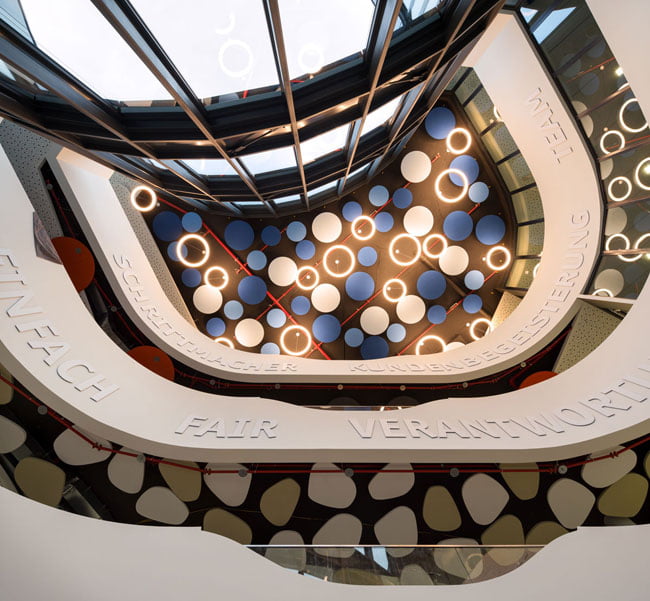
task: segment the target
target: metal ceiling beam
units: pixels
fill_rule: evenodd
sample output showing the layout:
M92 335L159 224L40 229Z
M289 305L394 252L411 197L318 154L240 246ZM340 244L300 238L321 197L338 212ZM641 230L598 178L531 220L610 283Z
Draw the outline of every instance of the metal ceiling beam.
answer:
M294 146L294 152L299 173L303 192L303 202L308 210L310 205L300 143L296 114L289 71L280 12L277 0L263 0L264 9L273 49L274 57L279 80L286 100Z
M273 207L260 195L253 180L242 169L238 162L232 159L225 150L222 142L214 137L211 131L204 108L188 84L134 9L127 0L92 0L94 5L142 61L145 65L170 94L196 126L201 133L237 173L254 195L261 201L266 203L272 213L275 214ZM185 175L190 175L196 180L196 176L192 173L182 170Z

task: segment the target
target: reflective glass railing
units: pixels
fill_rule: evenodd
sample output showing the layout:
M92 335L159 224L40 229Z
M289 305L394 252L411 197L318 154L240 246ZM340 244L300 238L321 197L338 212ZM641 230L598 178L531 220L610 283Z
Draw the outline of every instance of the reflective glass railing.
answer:
M281 545L250 545L250 549L264 556L271 561L298 574L336 583L364 585L453 585L475 583L491 579L512 571L527 561L541 549L543 545L494 545L458 544L425 546L381 545L354 546L350 545L327 546Z

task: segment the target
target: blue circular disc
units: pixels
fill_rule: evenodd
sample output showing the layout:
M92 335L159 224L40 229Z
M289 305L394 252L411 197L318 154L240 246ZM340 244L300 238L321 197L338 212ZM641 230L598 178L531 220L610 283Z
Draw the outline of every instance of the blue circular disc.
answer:
M169 244L167 248L167 253L170 258L175 261L179 261L177 254L177 249L178 243L175 241ZM181 248L181 255L184 260L186 258L188 253L187 248L184 244Z
M206 325L206 329L209 335L214 337L218 337L223 335L226 329L225 322L220 318L212 318L207 321Z
M393 205L400 209L405 209L409 207L412 202L413 198L413 194L409 189L405 188L398 188L393 194Z
M308 313L311 307L311 303L307 297L300 295L302 296L296 296L291 302L291 306L292 312L298 315L304 315Z
M364 338L364 334L360 329L356 328L351 328L346 331L344 338L346 344L352 348L356 348L360 346L363 342Z
M385 204L389 199L389 193L388 189L384 186L380 185L374 185L369 191L369 199L370 203L374 206L379 207Z
M450 168L456 169L464 173L469 184L475 182L479 174L479 165L475 158L468 155L460 155L453 160L450 165ZM463 181L460 176L452 172L449 176L451 180L456 186L463 186Z
M454 241L461 241L467 239L473 230L473 221L471 216L465 211L453 211L448 214L443 223L443 231L448 238Z
M375 290L375 283L372 277L368 274L364 272L355 272L348 277L345 284L345 289L349 297L357 301L367 300L371 296Z
M425 128L430 137L439 140L445 139L451 131L456 125L456 119L452 111L443 107L436 107L430 111L425 120Z
M201 216L197 213L193 212L189 212L184 215L181 220L182 226L187 232L194 233L200 230L202 226L202 220Z
M335 316L328 314L324 315L321 315L315 319L312 325L312 330L315 338L321 342L326 343L332 342L340 336L341 326L339 321Z
M395 343L403 341L406 335L406 328L402 324L394 323L389 326L387 330L387 336L390 341Z
M265 281L258 276L246 276L239 282L238 289L238 293L241 299L247 304L254 305L263 301L266 297L267 287Z
M286 322L286 315L281 309L277 308L273 308L267 313L266 318L267 322L271 327L275 328L279 328L283 326Z
M362 215L363 211L361 206L358 202L354 201L349 201L344 204L342 210L342 214L345 220L351 222L358 217Z
M226 243L229 247L235 250L245 250L252 245L255 236L254 231L250 224L244 221L238 220L231 222L226 226L224 235Z
M263 344L260 350L261 354L272 354L270 355L280 354L280 349L278 345L274 343L270 342L266 342L268 343Z
M491 245L496 244L501 241L505 234L506 227L504 220L495 215L488 215L481 218L476 225L476 237L483 245Z
M230 320L234 320L238 319L242 316L244 311L243 306L240 302L235 300L232 300L225 303L223 311L225 316Z
M434 305L428 309L427 314L427 318L431 324L437 325L443 323L446 319L447 314L445 308L440 305Z
M202 279L201 272L197 269L192 268L184 269L181 275L181 279L184 285L192 288L196 287L200 284Z
M484 202L487 198L489 194L489 187L483 182L476 182L469 186L468 195L471 201L478 204Z
M390 231L393 227L394 223L394 219L392 215L388 212L382 211L374 217L376 229L380 232L384 233Z
M386 340L379 336L370 336L364 340L361 346L361 355L363 359L368 360L384 358L388 355L389 346Z
M368 267L374 265L377 259L377 252L374 248L369 246L365 246L360 249L357 254L357 258L359 262L362 266Z
M152 227L155 235L161 240L169 242L180 238L183 233L183 228L180 219L177 214L170 211L164 211L154 216Z
M262 230L261 235L262 242L266 245L271 247L276 245L280 242L281 238L281 232L277 227L273 226L267 226Z
M293 221L288 225L286 230L287 236L290 240L294 242L298 242L304 239L306 235L307 231L306 226L302 222L298 221Z
M315 246L312 241L307 240L303 240L298 242L296 246L296 254L300 259L304 260L308 260L312 258L315 253Z
M436 299L443 295L446 289L446 279L443 274L435 270L428 270L420 275L417 281L417 289L421 297L431 300Z
M463 299L463 309L468 313L472 314L476 313L482 309L483 302L480 296L476 294L470 294Z
M267 262L267 257L262 251L258 250L254 250L249 253L247 257L247 263L249 267L253 270L258 271L262 269L266 266Z
M467 288L471 290L477 290L481 288L485 280L484 276L481 271L475 270L471 270L465 275L464 279L464 283Z

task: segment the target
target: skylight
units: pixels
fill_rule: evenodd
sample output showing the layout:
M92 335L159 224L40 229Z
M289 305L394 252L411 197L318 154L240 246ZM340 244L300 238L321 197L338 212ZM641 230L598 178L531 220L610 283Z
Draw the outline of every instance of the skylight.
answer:
M231 175L237 175L236 171L233 168L225 159L188 159L181 162L197 173L208 176Z
M345 124L301 143L301 150L303 162L308 163L334 151L342 149L345 146L349 129L349 124Z
M402 95L368 113L361 132L361 136L383 125L393 116L400 105L403 97Z
M292 146L289 146L239 157L250 173L254 175L282 169L296 167L295 154Z

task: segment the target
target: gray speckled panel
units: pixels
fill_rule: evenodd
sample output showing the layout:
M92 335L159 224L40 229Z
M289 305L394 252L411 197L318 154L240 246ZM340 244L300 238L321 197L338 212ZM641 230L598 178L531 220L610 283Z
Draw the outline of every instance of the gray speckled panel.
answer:
M130 192L138 183L124 175L115 172L110 178L110 182L141 245L160 283L163 290L170 301L179 312L190 324L194 325L194 321L163 258L150 231L140 213L131 206L130 199Z
M492 324L495 328L503 322L514 310L518 306L522 299L506 291L504 292L500 301L492 317Z

